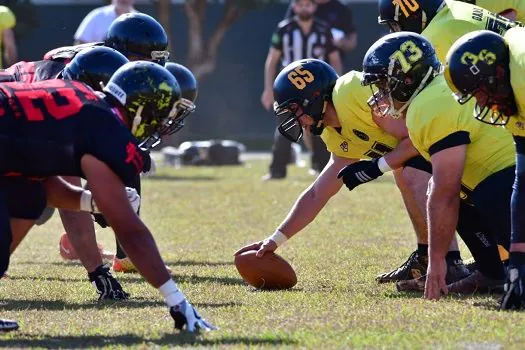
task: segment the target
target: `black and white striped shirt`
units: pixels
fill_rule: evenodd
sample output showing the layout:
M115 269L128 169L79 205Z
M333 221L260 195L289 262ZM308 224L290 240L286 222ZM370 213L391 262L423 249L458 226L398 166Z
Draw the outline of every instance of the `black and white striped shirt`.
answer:
M296 18L289 18L280 22L277 29L272 36L271 46L276 49L282 51L281 63L282 68L294 61L307 58L314 58L326 61L329 54L336 50L330 30L326 23L316 19L314 19L310 32L306 34L303 33Z

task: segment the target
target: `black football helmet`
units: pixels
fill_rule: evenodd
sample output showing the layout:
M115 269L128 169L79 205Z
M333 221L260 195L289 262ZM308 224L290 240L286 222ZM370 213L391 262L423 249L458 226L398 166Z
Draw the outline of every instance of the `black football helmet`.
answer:
M478 99L475 107L474 116L477 120L494 125L506 125L510 117L518 112L512 88L510 83L509 50L504 38L497 34L486 30L468 33L456 41L450 49L446 57L445 78L457 101L461 104L465 104L475 95L484 101Z
M368 102L369 106L383 116L389 115L394 118L399 118L410 103L442 70L441 65L430 42L419 34L406 32L388 34L380 39L370 47L364 57L363 64L363 70L362 85L371 87L372 95ZM402 105L398 110L394 105L394 100ZM373 90L376 85L377 91Z
M77 54L70 63L67 64L62 71L62 78L72 80L80 81L85 83L95 90L101 91L104 85L106 85L115 71L123 65L129 62L127 58L119 52L111 48L102 46L98 46L85 49Z
M141 13L129 13L120 16L112 22L108 30L104 43L104 45L115 49L125 55L128 59L133 60L137 59L151 61L164 65L169 58L168 45L168 37L162 26L151 16Z
M179 84L173 75L163 67L152 62L142 61L136 61L125 64L116 71L102 91L110 96L122 106L130 123L132 133L140 142L160 130L164 130L165 126L172 123L177 114L177 106L181 96Z
M420 34L441 8L446 5L445 0L378 0L379 10L378 23L388 25L392 32L407 31L414 32Z
M176 63L168 62L165 67L176 79L178 81L181 91L181 98L176 107L177 110L175 118L169 123L164 126L141 144L140 147L144 149L150 149L156 147L161 141L161 135L170 135L179 131L184 125L184 121L190 114L194 112L196 107L194 103L198 94L198 89L197 82L192 72L184 66Z
M303 134L302 126L299 120L303 115L308 115L313 118L314 124L309 128L315 135L320 135L324 127L323 120L327 102L332 100L332 93L338 76L334 69L328 64L320 60L314 59L304 59L293 62L284 68L277 76L273 84L274 104L274 112L277 117L283 120L278 128L279 132L289 140L293 142L298 142ZM299 106L302 111L299 116L297 113Z

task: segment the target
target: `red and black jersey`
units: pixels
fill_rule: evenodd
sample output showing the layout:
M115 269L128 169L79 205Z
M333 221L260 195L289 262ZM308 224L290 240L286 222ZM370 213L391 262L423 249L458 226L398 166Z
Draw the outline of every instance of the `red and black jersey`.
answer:
M62 71L65 66L65 63L56 61L44 60L43 61L29 62L21 61L0 72L0 82L21 82L28 83L59 78Z
M140 150L137 142L120 118L117 110L112 108L104 99L102 95L97 94L86 85L77 81L48 80L31 84L21 83L8 83L0 84L0 174L28 177L69 176L83 176L80 164L83 155L90 154L107 164L122 180L126 184L132 183L141 171L150 167L150 157Z
M60 62L67 64L81 51L87 48L99 46L103 46L105 44L102 42L96 42L92 43L87 43L78 45L70 46L66 46L54 49L46 53L43 58L44 60L48 60Z

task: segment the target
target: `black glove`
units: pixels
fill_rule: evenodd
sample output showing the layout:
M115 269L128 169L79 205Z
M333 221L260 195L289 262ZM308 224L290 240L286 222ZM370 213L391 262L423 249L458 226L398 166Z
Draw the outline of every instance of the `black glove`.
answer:
M504 285L505 293L501 302L501 310L518 310L522 308L522 303L524 300L525 293L524 289L525 285L525 265L521 265L515 266L510 265L508 269L507 277Z
M104 265L100 265L94 272L88 273L89 280L97 290L97 292L99 295L99 300L107 299L112 300L124 300L129 298L129 294L125 292L120 284L112 275L108 266Z
M378 165L379 157L371 160L362 160L348 165L344 168L338 173L337 178L342 178L342 180L346 186L351 192L355 187L373 180L383 175L383 172L379 169Z
M214 325L204 319L199 315L197 311L187 300L184 300L179 304L170 308L170 316L174 319L175 323L175 328L180 330L184 330L188 332L210 331L218 329Z

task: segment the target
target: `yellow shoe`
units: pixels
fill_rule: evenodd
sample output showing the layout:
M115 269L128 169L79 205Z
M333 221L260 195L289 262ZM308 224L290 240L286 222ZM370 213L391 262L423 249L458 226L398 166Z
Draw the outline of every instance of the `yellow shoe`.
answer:
M115 272L130 273L134 273L138 272L136 268L132 262L128 257L121 259L115 257L113 260L113 265L112 267ZM171 274L172 270L167 266L165 266L169 274Z
M113 264L112 267L115 272L130 273L137 272L137 271L134 265L128 257L121 259L115 257L113 260Z

